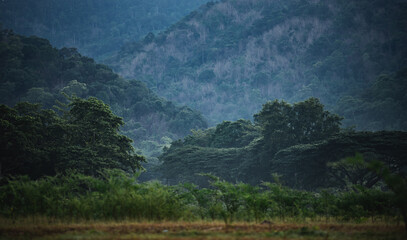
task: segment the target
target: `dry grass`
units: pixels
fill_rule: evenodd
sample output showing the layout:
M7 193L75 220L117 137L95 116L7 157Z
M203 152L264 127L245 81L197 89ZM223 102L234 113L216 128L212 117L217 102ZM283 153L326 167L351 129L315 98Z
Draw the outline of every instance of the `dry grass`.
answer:
M21 219L14 223L10 220L4 219L0 219L0 239L366 239L370 240L379 239L407 239L402 225L381 223L366 223L362 224L307 222L309 223L281 222L266 224L244 223L235 223L227 225L221 222L135 222L128 221L118 222L84 222L70 223L54 221L47 219L36 219L35 221L28 219Z

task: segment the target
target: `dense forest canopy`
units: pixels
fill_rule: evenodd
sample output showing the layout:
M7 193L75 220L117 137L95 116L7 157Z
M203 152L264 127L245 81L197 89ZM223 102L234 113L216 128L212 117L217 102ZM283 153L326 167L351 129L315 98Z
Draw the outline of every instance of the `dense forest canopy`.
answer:
M380 160L394 172L405 175L407 170L407 134L403 132L355 132L351 129L341 129L341 117L325 110L323 105L314 97L301 102L291 104L281 101L266 102L260 112L254 115L255 122L240 120L234 122L226 121L206 130L195 131L183 140L173 142L170 148L165 148L160 158L164 163L159 167L163 177L167 183L192 182L201 186L208 186L206 178L201 176L202 173L210 173L230 181L240 181L253 184L259 184L263 181L274 181L273 174L277 174L285 185L292 187L310 190L328 187L345 188L353 184L359 184L368 187L372 187L379 182L379 178L365 167L361 167L357 172L353 166L344 163L343 159L353 156L357 153L368 162L376 160Z
M46 39L35 37L26 37L14 34L11 30L1 30L0 35L0 92L0 103L12 106L21 101L25 101L33 103L40 103L45 108L52 108L58 102L66 102L65 95L86 98L90 96L94 96L111 106L113 112L123 118L125 124L121 129L123 134L131 138L137 148L142 149L143 153L149 157L157 157L161 152L162 146L186 135L193 129L199 129L208 127L206 121L201 114L187 107L180 107L171 102L159 97L146 87L144 83L134 80L125 80L114 73L107 66L95 63L93 59L80 55L75 49L67 48L59 49L53 48Z
M376 79L371 86L353 95L342 97L335 107L335 111L339 113L340 115L345 116L344 123L346 126L356 125L358 129L371 130L377 130L381 129L392 130L401 130L406 131L407 127L407 112L404 110L407 109L407 67L404 68L394 73L382 74Z
M203 112L212 125L224 120L249 119L261 108L261 104L271 99L283 99L289 102L301 101L311 97L317 97L331 110L345 117L344 126L356 125L358 130L406 130L406 115L400 113L406 101L405 94L392 95L372 94L383 81L387 81L385 92L406 92L406 77L403 73L407 63L407 18L407 2L398 0L322 1L290 0L286 1L256 0L224 0L207 3L161 33L155 35L148 35L144 40L125 45L116 57L111 59L110 65L125 77L137 77L160 95L177 102L186 104ZM353 106L348 110L348 103Z
M5 0L0 2L0 21L5 28L13 29L17 33L29 36L34 35L48 39L55 47L73 47L78 48L81 54L100 60L109 56L119 49L126 42L138 40L149 32L156 32L166 28L208 0L152 0L148 1L134 0L65 0L61 1L47 0Z
M337 237L316 226L309 230L304 224L325 222L324 227L332 228L328 221L350 226L356 234L346 238L372 237L373 232L361 233L348 222L364 223L382 235L391 232L392 239L402 239L399 223L403 218L407 232L407 131L407 60L407 0L322 1L318 0L166 0L37 0L2 0L0 4L0 60L0 223L0 235L30 238L25 225L20 235L18 220L46 223L81 222L75 226L88 231L82 237L103 238L104 232L92 231L82 225L83 221L148 221L153 225L168 221L182 221L182 232L186 221L199 221L197 225L221 220L226 224L219 229L229 233L233 221L245 222L244 227L264 227L268 233L247 238ZM175 225L162 231L163 237L223 237L193 232L172 233ZM290 233L276 232L273 219L285 224L287 220L302 223ZM150 232L162 232L149 227L142 237L155 238ZM60 229L66 239L75 229L68 226L69 235ZM108 63L111 67L98 63L92 57ZM240 232L232 238L246 238ZM125 228L130 231L145 224ZM19 33L40 35L27 37Z
M24 23L25 31L42 29L44 33L53 28L51 42L77 39L80 48L91 50L89 43L99 47L102 55L110 53L139 33L145 38L124 45L116 56L109 59L109 63L124 76L140 79L144 82L123 79L108 67L82 55L74 48L54 49L46 39L20 36L9 30L1 30L0 102L10 106L20 106L22 101L41 104L45 109L53 108L55 104L67 104L67 96L83 98L95 97L111 107L113 113L123 118L125 125L119 124L121 133L132 139L136 147L151 160L148 166L153 173L150 177L162 177L170 182L193 181L191 175L183 174L179 164L196 169L190 172L214 172L228 180L242 180L254 183L272 179L271 172L285 172L279 166L282 157L284 164L300 158L287 149L306 149L308 145L324 149L324 141L335 142L334 137L359 144L359 135L345 136L341 124L367 130L404 130L407 126L406 104L407 76L405 37L407 4L403 1L366 1L350 2L334 1L328 2L295 0L285 1L245 0L208 2L162 32L155 31L166 26L145 19L154 18L159 22L167 17L166 11L180 13L200 1L174 4L168 0L156 5L152 2L135 1L103 2L88 1L84 2L64 1L64 11L52 1L40 1L17 8L22 2L2 1L4 16L13 16L13 24ZM203 111L211 124L220 123L208 129L206 121L198 112L187 107L180 107L154 94L154 92ZM108 32L110 27L118 27L115 21L106 22L106 15L121 22L119 34L115 31ZM138 30L134 31L133 21L138 21ZM183 140L176 140L189 134L191 129L196 129ZM351 155L356 149L342 151ZM74 16L73 21L66 21L66 17ZM27 15L21 16L18 11L26 11ZM396 143L400 137L387 141ZM60 117L50 114L52 120ZM323 163L331 162L340 160L336 158ZM7 18L3 25L11 24ZM378 137L370 134L366 139ZM322 103L326 104L329 111L325 110ZM171 7L164 12L167 3ZM141 24L144 18L149 24ZM108 5L112 11L105 11ZM82 25L74 22L85 21Z
M119 133L119 129L124 123L122 118L115 116L107 105L95 98L90 98L86 100L74 98L67 107L69 108L61 117L51 110L42 110L38 104L25 103L18 103L13 109L0 104L1 130L1 144L0 181L5 177L17 175L27 175L33 178L37 178L49 175L53 175L71 170L92 176L98 176L103 169L120 169L133 173L141 168L141 162L145 162L145 158L136 154L131 139Z

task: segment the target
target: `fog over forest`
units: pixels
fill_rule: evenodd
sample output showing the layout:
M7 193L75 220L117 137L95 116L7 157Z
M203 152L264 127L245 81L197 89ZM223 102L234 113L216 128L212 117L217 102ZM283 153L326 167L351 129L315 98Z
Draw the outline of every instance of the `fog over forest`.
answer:
M221 0L217 1L199 0L2 0L0 6L0 220L6 223L32 216L54 219L78 221L87 220L188 221L259 222L286 221L315 221L383 224L383 218L398 229L400 221L407 221L407 11L407 0ZM393 239L400 239L400 230L391 230ZM10 229L0 227L0 233L13 234ZM319 230L313 229L311 236L317 236Z

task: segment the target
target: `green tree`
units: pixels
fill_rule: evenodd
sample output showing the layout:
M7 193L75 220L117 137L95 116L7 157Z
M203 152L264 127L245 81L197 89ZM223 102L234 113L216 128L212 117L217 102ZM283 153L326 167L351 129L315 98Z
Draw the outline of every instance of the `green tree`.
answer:
M215 189L215 199L221 202L223 206L223 210L221 211L221 215L226 225L227 224L233 222L235 216L238 211L239 207L242 205L243 201L241 197L242 194L241 189L239 184L234 184L218 179L212 181L211 184Z
M69 96L85 97L88 92L87 86L85 83L81 83L76 80L73 80L69 82L68 85L61 89L61 91Z
M128 171L134 172L141 167L140 163L145 161L144 157L137 155L131 144L131 139L119 133L119 128L124 124L122 118L113 114L108 105L93 97L86 99L76 98L69 104L70 108L68 115L67 125L69 132L67 139L67 146L64 150L67 158L58 166L62 169L67 168L79 169L80 172L91 175L97 175L100 170L104 168L116 168Z
M56 143L61 145L61 142L55 141L55 137L60 129L58 128L60 120L54 111L48 110L42 110L38 104L32 104L23 102L16 105L15 108L10 108L4 105L0 105L1 139L0 137L1 147L0 149L1 153L1 170L0 175L6 176L8 175L27 174L33 177L37 177L43 175L50 175L54 174L53 161L51 161L52 154Z
M276 152L284 148L295 145L308 143L324 139L333 135L339 132L342 118L337 115L324 110L324 107L317 98L310 98L302 102L296 103L292 105L283 101L279 102L278 100L264 104L262 109L259 113L254 115L255 122L263 127L264 146L263 146L268 155L272 157Z
M212 145L217 148L231 148L242 147L246 146L255 138L259 136L258 132L256 128L250 121L241 119L234 122L224 121L216 126L215 131L213 134Z
M369 188L373 187L380 179L377 175L367 168L364 159L363 155L361 153L357 153L352 157L348 157L336 162L328 162L327 165L330 170L330 175L334 177L339 183L338 186L340 185L349 187L357 185L363 186Z
M406 233L407 233L407 200L406 202L407 196L407 179L405 175L395 173L390 171L390 170L383 162L377 161L373 161L366 164L368 168L375 172L386 184L394 194L394 199L395 203L400 210L404 221Z
M125 136L120 134L119 129L123 124L122 119L113 114L108 106L96 98L82 99L74 97L69 105L69 110L65 112L63 118L59 116L52 110L42 110L38 104L22 103L17 104L14 109L0 104L0 152L1 156L0 167L0 177L12 175L28 175L34 179L46 175L54 175L59 172L64 172L69 169L74 169L78 172L88 175L99 176L102 169L120 169L132 173L141 168L141 162L145 161L144 157L137 155L131 144L132 140Z

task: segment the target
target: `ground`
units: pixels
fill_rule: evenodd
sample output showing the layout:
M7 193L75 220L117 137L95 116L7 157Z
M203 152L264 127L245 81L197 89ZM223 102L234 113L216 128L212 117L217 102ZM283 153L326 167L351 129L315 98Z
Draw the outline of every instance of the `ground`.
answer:
M290 223L286 222L258 224L252 223L235 223L227 225L221 222L175 222L145 223L125 221L121 222L81 222L83 223L41 222L31 223L28 221L23 221L15 222L2 220L0 226L0 240L7 239L89 239L97 240L120 239L237 239L330 239L364 239L373 240L380 239L405 240L407 237L402 224L393 223L389 224L383 222L375 223L323 223L319 222L303 223Z

